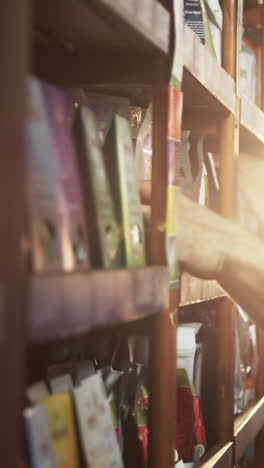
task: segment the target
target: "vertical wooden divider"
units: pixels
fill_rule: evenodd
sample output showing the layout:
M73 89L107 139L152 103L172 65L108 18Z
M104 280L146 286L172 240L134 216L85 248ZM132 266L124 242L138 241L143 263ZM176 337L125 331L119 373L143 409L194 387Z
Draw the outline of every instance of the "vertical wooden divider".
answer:
M258 342L259 362L258 376L257 389L257 397L260 398L264 395L264 366L263 362L264 350L264 329L258 329L257 338ZM262 79L261 94L261 100L260 98L261 105L261 109L264 113L264 86L263 82L264 72L264 11L262 5L261 10L261 22L262 26L261 35L261 52L260 50L261 58L260 57L261 65L261 75ZM264 460L264 429L262 429L258 436L256 440L256 451L255 468L263 468Z
M0 240L1 259L0 266L0 373L1 377L0 396L0 412L1 416L0 439L1 467L6 468L17 468L19 464L21 437L22 405L22 398L24 387L26 324L26 271L25 253L23 243L25 212L24 155L25 133L24 129L25 117L25 79L29 69L28 62L29 57L30 3L26 0L1 0L0 29L0 61L1 65L0 82L0 146L1 150L0 167L0 211L1 217Z
M173 304L178 301L173 293L170 297L168 288L168 305L167 309L153 318L153 324L151 332L150 380L150 407L149 426L150 430L149 453L149 468L170 468L174 466L175 425L176 371L175 329L171 319L171 312L173 312ZM157 64L157 77L153 87L153 155L152 178L152 208L150 253L152 265L166 265L165 238L165 230L159 228L165 224L166 212L167 177L167 133L168 111L168 89L169 75L168 64L162 61Z
M218 437L220 442L232 442L234 432L233 419L234 397L234 353L235 349L234 345L235 331L234 310L232 301L227 298L219 303L218 324L218 383L217 406ZM220 134L220 211L223 216L232 219L235 213L235 203L236 145L236 141L238 128L236 128L238 117L231 112L221 121ZM223 29L222 52L222 66L235 81L236 77L236 0L224 0L222 4L223 8Z

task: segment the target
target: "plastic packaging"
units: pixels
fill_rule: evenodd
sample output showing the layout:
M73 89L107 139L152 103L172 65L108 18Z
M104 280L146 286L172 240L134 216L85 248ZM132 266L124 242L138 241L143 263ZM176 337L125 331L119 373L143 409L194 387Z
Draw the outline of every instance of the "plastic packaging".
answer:
M143 122L138 134L135 157L136 173L137 180L151 180L152 166L152 104L150 104L148 108Z
M185 369L187 373L189 380L192 385L193 382L193 376L194 360L196 348L195 335L195 329L193 328L183 326L179 326L177 330L177 369Z

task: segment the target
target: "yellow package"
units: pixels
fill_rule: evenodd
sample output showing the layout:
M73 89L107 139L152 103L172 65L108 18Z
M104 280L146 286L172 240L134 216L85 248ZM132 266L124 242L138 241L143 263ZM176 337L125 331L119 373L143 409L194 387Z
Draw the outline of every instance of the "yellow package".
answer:
M57 393L42 400L41 402L45 407L47 411L50 430L52 435L52 439L55 455L57 468L78 468L79 465L78 460L78 453L74 420L73 415L72 401L69 393Z

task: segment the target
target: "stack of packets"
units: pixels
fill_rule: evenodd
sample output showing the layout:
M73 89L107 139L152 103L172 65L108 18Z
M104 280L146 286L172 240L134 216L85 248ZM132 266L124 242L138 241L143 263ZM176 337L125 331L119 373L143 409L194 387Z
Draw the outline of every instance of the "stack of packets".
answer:
M41 381L30 386L27 390L27 397L32 406L24 410L24 416L28 445L28 450L31 466L35 468L75 468L87 466L91 468L101 468L144 467L147 461L148 445L147 415L148 403L148 394L144 386L145 374L143 366L128 361L122 365L122 370L115 370L111 367L105 367L96 371L92 361L84 361L79 363L69 363L53 366L48 369L47 381Z

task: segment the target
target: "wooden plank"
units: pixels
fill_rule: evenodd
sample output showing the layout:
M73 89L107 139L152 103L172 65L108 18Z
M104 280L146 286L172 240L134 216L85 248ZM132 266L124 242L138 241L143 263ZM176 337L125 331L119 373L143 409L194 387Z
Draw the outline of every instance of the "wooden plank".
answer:
M215 58L210 53L201 43L193 31L185 24L185 33L184 64L185 68L183 84L183 90L186 94L185 99L185 104L189 107L198 107L202 109L208 107L217 112L229 111L234 112L235 108L235 85L234 81L222 67L220 67Z
M32 342L42 342L54 340L65 337L69 337L88 332L96 328L116 325L147 317L163 310L167 303L167 292L168 276L166 267L147 267L139 269L131 269L104 271L106 270L83 273L44 275L35 275L31 282L31 318L29 326L29 336Z
M130 87L151 86L152 84L156 61L152 55L143 54L142 51L134 52L124 52L123 50L112 52L98 51L98 52L83 50L72 51L57 44L49 44L37 41L34 50L34 73L42 79L53 82L59 86L82 87L104 85L105 88L114 85L116 89L123 87Z
M197 468L227 468L232 467L233 445L232 441L222 446L217 446L210 450L197 466Z
M154 52L167 55L169 48L169 29L164 31L164 35L162 41L153 30L147 28L140 20L139 15L129 14L123 5L119 4L116 0L91 0L87 1L75 0L49 0L44 2L41 0L34 0L35 14L35 24L40 30L51 38L74 49L80 48L85 49L100 48L104 50L131 48L138 50L142 48L150 52Z
M169 468L173 466L174 458L175 434L174 428L175 424L176 372L176 356L175 329L171 319L178 302L176 291L171 297L163 314L158 314L154 318L150 336L151 349L150 358L150 402L149 425L149 455L148 464L149 468ZM167 133L168 111L168 93L169 71L161 63L157 63L157 71L156 80L153 90L153 155L152 178L152 211L150 252L151 264L162 265L166 264L165 237L165 232L158 227L165 223L167 183Z
M247 447L252 443L262 428L264 423L264 397L262 397L257 403L253 405L246 411L240 416L236 418L234 425L235 451L235 460L238 461L244 452Z
M197 303L203 301L207 301L213 298L218 297L225 295L225 293L216 281L205 280L192 276L187 273L183 273L181 277L181 291L180 304L181 308L184 304Z
M0 168L0 208L1 218L0 241L0 253L1 257L0 268L0 363L1 382L0 393L0 410L2 422L0 429L0 443L1 465L6 468L13 468L18 466L21 446L21 416L24 388L26 320L26 251L24 226L25 200L25 190L24 169L25 157L24 150L25 128L25 77L29 67L29 48L30 8L29 3L25 0L3 0L1 4L0 27L0 59L1 63L0 84L0 145L1 149Z
M195 301L183 303L180 303L179 306L180 309L184 309L192 307L197 306L197 307L205 305L212 305L213 308L214 304L223 299L227 297L227 295L223 293L222 295L215 296L208 298L203 299Z

